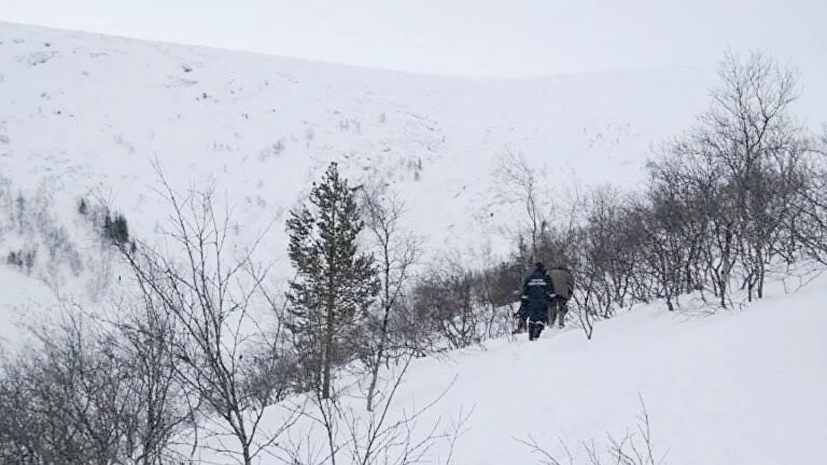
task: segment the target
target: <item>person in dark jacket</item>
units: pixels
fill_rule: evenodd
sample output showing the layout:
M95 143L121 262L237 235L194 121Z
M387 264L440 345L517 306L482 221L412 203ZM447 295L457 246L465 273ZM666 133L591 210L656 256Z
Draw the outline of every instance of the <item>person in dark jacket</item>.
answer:
M552 280L546 272L543 262L536 262L534 271L524 280L523 289L521 310L526 317L529 335L529 340L537 340L548 322L548 313L554 291Z
M555 296L552 300L549 311L549 325L553 326L556 319L560 328L564 328L564 323L565 317L568 311L567 303L571 297L574 289L574 280L571 271L563 264L555 264L548 272L553 284L554 292Z

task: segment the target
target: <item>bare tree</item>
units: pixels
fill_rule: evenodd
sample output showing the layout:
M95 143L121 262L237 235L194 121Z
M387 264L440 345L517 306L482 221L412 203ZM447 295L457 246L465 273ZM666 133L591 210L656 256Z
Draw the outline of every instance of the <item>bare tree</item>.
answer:
M783 170L794 168L801 153L801 128L794 123L789 114L790 105L798 96L795 73L785 69L765 54L753 53L746 62L733 55L728 55L721 69L722 86L713 93L713 107L701 120L708 129L703 139L719 166L725 169L735 187L736 205L742 216L740 228L745 241L744 262L749 295L762 296L766 265L772 256L771 244L778 229L786 218L777 210L790 196L777 181L783 177Z
M530 165L525 155L521 152L515 152L509 149L505 149L500 158L494 173L495 179L499 180L502 191L500 196L505 202L522 204L528 220L531 260L537 260L538 241L547 224L542 212L541 195L538 176L542 171Z
M827 264L827 167L822 159L809 163L809 171L811 175L808 179L808 188L803 190L800 200L794 206L794 212L789 217L788 229L792 240L800 246L802 254L807 258L812 259L822 264ZM818 150L821 157L827 154L827 134L824 135L822 144L823 148Z
M133 381L133 402L138 406L141 429L138 439L140 453L134 463L158 465L165 463L170 457L172 446L177 444L184 432L194 427L194 412L185 388L176 375L175 347L180 343L178 329L169 314L158 312L159 307L138 298L139 305L125 303L121 311L116 313L118 320L109 319L106 324L110 329L119 350L128 364Z
M678 218L661 217L661 224L668 225L687 244L683 278L691 288L700 288L701 275L706 274L722 307L728 306L730 289L738 278L749 299L762 297L767 268L777 259L789 264L797 260L803 245L795 233L799 226L813 224L799 219L805 211L814 211L805 199L813 192L812 148L801 126L794 121L789 108L798 95L795 73L782 67L766 54L753 53L746 60L728 53L720 69L721 85L714 90L711 108L701 116L697 126L685 136L674 141L659 160L649 164L653 178L652 199L660 209L668 199L678 208L663 212Z
M611 188L596 190L586 205L587 210L581 245L584 256L581 267L589 269L580 271L589 274L581 283L590 283L594 306L598 309L601 316L607 318L612 316L616 308L627 305L638 270L639 234L629 232L626 205L627 199Z
M775 246L781 237L786 236L783 229L793 211L792 205L802 187L802 163L808 147L804 140L802 127L794 122L789 108L798 95L795 72L782 68L773 58L761 53L753 53L746 60L731 54L727 55L720 72L722 83L713 93L712 107L699 119L699 125L679 148L677 156L690 156L708 173L718 173L718 204L724 206L728 221L715 236L718 240L718 252L723 254L717 272L717 285L723 300L732 271L738 266L750 299L762 296L767 266L780 250Z
M367 410L373 411L375 393L382 363L392 357L401 355L398 347L388 347L394 342L392 336L392 313L400 307L399 302L410 283L412 267L422 255L421 240L401 229L400 221L404 211L404 203L392 194L387 194L377 187L362 190L361 205L366 227L371 235L379 271L380 287L378 302L378 314L369 313L367 337L362 358L370 374L370 383L366 394Z
M295 415L287 415L285 422L273 431L263 431L261 422L266 408L253 392L243 389L245 372L244 355L253 350L262 332L252 311L259 305L263 314L268 300L263 296L266 270L254 263L252 255L256 245L235 257L228 250L229 214L220 215L215 209L212 189L191 192L185 196L178 194L164 179L159 170L165 197L172 209L171 226L165 233L174 249L164 254L141 242L135 252L122 248L123 255L143 293L145 304L153 315L158 315L178 332L171 350L177 381L195 397L199 413L199 430L207 431L215 445L206 446L224 454L237 455L242 463L249 464L289 426ZM238 448L225 446L222 439L227 436L236 440Z
M585 233L579 235L578 240L576 244L580 246L576 249L582 251L582 265L573 270L574 277L577 284L577 291L573 293L572 298L575 304L574 309L575 313L587 339L591 339L593 335L595 322L600 317L598 312L599 304L595 304L601 288L599 285L600 277L594 268L589 265L585 256L586 240L585 242Z

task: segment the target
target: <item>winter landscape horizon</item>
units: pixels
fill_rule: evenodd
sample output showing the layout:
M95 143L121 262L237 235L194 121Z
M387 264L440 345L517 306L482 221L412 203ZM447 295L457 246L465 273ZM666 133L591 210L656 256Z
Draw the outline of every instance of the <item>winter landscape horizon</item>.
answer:
M268 272L265 284L279 300L297 274L288 252L290 212L298 211L334 161L357 197L363 192L402 202L398 228L417 241L420 252L409 272L431 286L459 265L476 278L511 263L530 229L563 231L589 216L600 200L645 198L654 176L650 165L691 133L711 104L727 51L748 58L751 50L722 51L705 65L656 67L515 78L465 78L400 72L0 22L0 353L7 368L42 345L48 330L66 323L92 328L125 322L138 308L134 272L121 250L98 233L111 227L109 213L125 221L138 250L151 250L177 264L173 193L185 202L207 191L222 219L228 257L244 256L255 244L252 260ZM823 335L827 281L818 244L807 243L807 251L767 261L760 299L754 298L750 275L724 294L726 309L719 304L718 287L698 285L688 292L663 290L589 313L602 299L573 302L566 329L549 328L536 343L508 333L515 301L490 304L486 332L467 345L439 339L433 351L383 363L388 424L398 426L369 460L355 452L378 417L365 410L360 394L369 380L349 364L337 376L342 404L331 405L291 392L261 410L255 463L331 464L324 424L312 413L290 420L296 406L342 417L339 463L422 463L472 465L514 463L827 464L827 344ZM789 103L794 125L809 133L822 152L827 141L827 53L775 58L796 70L798 98ZM194 463L243 463L245 459L215 412L204 408L186 419L213 433L198 438L182 427L169 448ZM256 327L274 325L274 301L250 300ZM0 448L4 442L20 421L0 421ZM20 450L17 463L61 463L31 456ZM122 457L100 463L157 463ZM412 449L408 458L398 457L400 444Z

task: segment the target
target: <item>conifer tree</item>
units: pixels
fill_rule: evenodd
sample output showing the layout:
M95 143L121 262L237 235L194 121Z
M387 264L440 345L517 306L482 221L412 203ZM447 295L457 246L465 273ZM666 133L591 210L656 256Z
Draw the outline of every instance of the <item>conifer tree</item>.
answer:
M346 361L353 356L359 339L359 323L378 292L378 281L372 255L360 253L356 239L364 227L353 193L346 180L340 177L336 163L331 163L320 184L313 183L309 200L298 212L292 211L286 226L290 237L288 254L298 274L290 284L289 296L291 319L289 326L295 336L308 380L324 399L330 398L331 376L335 365Z

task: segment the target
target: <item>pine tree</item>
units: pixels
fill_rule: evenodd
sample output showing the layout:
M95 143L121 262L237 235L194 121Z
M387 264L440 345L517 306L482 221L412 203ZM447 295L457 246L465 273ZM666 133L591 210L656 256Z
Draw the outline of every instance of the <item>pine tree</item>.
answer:
M297 339L298 345L313 387L325 398L329 398L332 373L335 364L346 362L352 357L358 343L359 322L378 292L378 282L373 256L358 252L357 237L364 227L352 190L338 172L336 163L331 163L321 184L314 183L309 198L310 208L306 203L299 212L291 211L286 227L290 236L289 256L298 273L296 279L290 282L288 297L291 307L291 320L289 326Z

